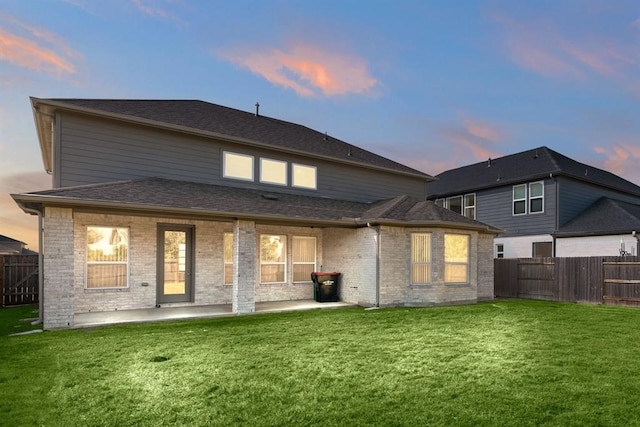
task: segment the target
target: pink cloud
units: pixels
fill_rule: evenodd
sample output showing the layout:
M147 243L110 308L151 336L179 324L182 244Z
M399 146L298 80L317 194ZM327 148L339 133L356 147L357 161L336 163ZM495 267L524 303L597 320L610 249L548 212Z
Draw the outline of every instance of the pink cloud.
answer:
M552 77L579 79L585 79L591 74L610 77L625 77L629 79L638 72L640 61L636 47L631 43L624 41L611 39L607 36L592 35L587 38L578 39L564 36L556 24L547 21L527 22L519 22L501 14L494 14L493 19L500 25L504 32L503 37L505 46L508 54L513 61L524 68L536 73Z
M638 167L640 163L640 146L630 143L621 142L623 143L617 143L609 147L601 146L595 146L593 151L606 157L598 167L613 173L639 185L640 185L640 171Z
M295 91L298 95L308 97L320 94L327 96L343 95L351 93L358 94L364 94L372 90L379 82L370 75L365 61L361 58L328 50L318 46L306 45L294 45L286 51L273 48L265 50L246 50L240 53L236 50L219 54L225 59L237 65L248 69L272 83Z
M5 14L0 14L0 20L5 22L5 26L13 26L12 31L0 27L0 61L5 61L23 68L54 74L74 74L76 70L73 60L79 55L68 46L59 36L44 29L30 26L20 22Z
M140 0L131 0L134 6L135 6L142 12L150 17L169 21L173 21L179 24L184 24L184 21L181 19L174 13L168 10L167 8L159 7L158 4L165 4L167 7L176 2L171 0L158 1Z

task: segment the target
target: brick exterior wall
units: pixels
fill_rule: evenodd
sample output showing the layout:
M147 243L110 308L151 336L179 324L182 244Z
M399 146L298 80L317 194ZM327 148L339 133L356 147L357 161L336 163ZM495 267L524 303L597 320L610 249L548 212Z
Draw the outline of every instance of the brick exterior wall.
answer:
M42 252L46 254L43 258L43 278L45 285L42 306L43 327L48 330L73 326L73 316L75 311L74 272L74 242L72 237L74 233L73 222L73 213L71 209L46 207L43 217L43 223L44 235Z
M377 305L377 297L376 280L377 274L377 231L373 228L346 229L340 228L330 228L323 231L324 256L323 271L336 271L341 273L341 279L339 294L341 300L347 302L367 307Z
M441 228L363 227L355 229L333 228L293 227L255 224L251 221L226 222L74 212L70 209L46 208L43 219L44 233L43 257L44 275L43 316L45 329L72 327L74 313L150 308L156 306L157 242L157 224L186 224L195 226L195 279L194 302L166 304L162 306L232 304L235 313L254 312L256 302L313 299L313 286L312 282L293 283L292 252L293 236L311 236L316 238L316 271L341 271L340 300L364 306L430 305L472 302L493 298L493 236L475 232ZM85 289L87 226L115 226L129 228L129 287L121 289ZM262 234L287 235L287 270L285 283L260 284L260 254L259 239ZM469 284L444 284L444 236L447 232L470 235ZM430 232L432 236L432 283L427 285L411 285L411 232ZM234 285L224 285L224 233L235 231Z

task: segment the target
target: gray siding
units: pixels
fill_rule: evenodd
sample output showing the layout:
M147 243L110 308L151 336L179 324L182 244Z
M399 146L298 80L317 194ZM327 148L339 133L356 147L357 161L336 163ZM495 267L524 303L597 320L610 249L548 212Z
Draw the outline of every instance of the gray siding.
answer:
M633 203L640 203L640 198L613 190L587 183L564 177L558 177L560 211L559 216L559 226L561 227L581 213L592 204L602 197L606 197L617 200Z
M425 195L425 180L371 169L275 151L251 148L223 141L136 125L129 125L119 122L68 114L58 116L57 142L54 151L54 164L60 166L54 172L54 182L57 187L62 187L150 177L155 177L248 188L262 188L276 191L347 200L370 201L389 198L404 194L423 199ZM257 179L258 160L260 156L272 159L298 163L317 167L317 190L309 190L259 183ZM224 150L256 156L256 181L251 183L222 178L221 157Z
M476 193L476 219L480 221L505 230L504 236L545 234L552 233L556 227L556 184L554 179L545 179L544 184L544 212L532 214L513 216L512 211L512 185L503 186L481 191Z

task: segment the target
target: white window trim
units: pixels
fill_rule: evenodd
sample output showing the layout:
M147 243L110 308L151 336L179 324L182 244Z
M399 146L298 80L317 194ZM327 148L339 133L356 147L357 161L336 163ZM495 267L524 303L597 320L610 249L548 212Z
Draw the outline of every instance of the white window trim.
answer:
M293 277L296 265L313 265L313 271L317 271L317 238L314 236L297 236L293 235L291 241L292 239L292 248L291 252L292 260L292 283L305 283L312 282L311 277L306 280L302 281L295 281ZM298 239L303 240L313 240L314 244L314 262L297 262L293 259L295 252L293 248L294 241Z
M527 205L527 209L530 214L539 214L544 213L545 198L545 194L544 181L535 181L537 182L532 182L528 184L527 191L528 189L527 195L529 196L528 198ZM542 201L542 210L540 211L532 212L530 209L531 200L535 200L536 199L541 199ZM531 195L531 186L535 184L540 184L542 188L542 195L533 197Z
M296 163L292 163L291 184L292 187L306 189L317 190L318 180L317 171L317 167L313 166ZM300 167L312 169L314 170L314 187L304 185L296 184L295 181L295 167Z
M446 259L446 243L445 246L444 260L445 270L445 276L444 278L445 284L466 284L470 283L470 278L471 244L471 240L470 236L466 234L452 233L445 233L445 242L447 235L453 235L462 236L466 237L467 243L467 262L448 262ZM467 280L463 282L450 282L446 280L446 265L466 265L467 269L466 275Z
M223 171L222 169L223 178L232 179L249 182L253 182L255 179L255 157L251 155L244 154L227 151L223 151ZM227 174L227 155L230 155L240 157L251 158L251 177L249 178L241 177Z
M259 241L258 253L260 264L260 269L259 273L260 279L260 284L282 284L288 282L288 262L287 262L289 254L288 241L288 235L284 234L272 234L266 233L264 234L260 234L258 243ZM261 247L261 241L263 236L276 236L284 238L284 262L263 262L262 258ZM266 282L262 281L262 265L284 265L283 280L284 281Z
M468 193L463 196L463 216L464 216L468 218L466 215L466 211L469 209L473 209L473 217L472 219L476 220L476 201L477 203L476 197L476 193ZM466 201L467 196L473 196L474 204L469 206L467 206Z
M276 185L283 186L288 186L288 162L267 158L260 157L260 182L263 183ZM263 173L265 169L264 162L278 163L284 165L284 182L281 182L269 180L263 178Z
M497 258L504 258L504 244L502 243L499 243L495 244L495 253L494 257ZM501 255L503 256L498 256Z
M514 185L512 188L512 216L518 216L527 215L528 211L528 185L526 184L517 184L519 185ZM523 213L515 213L515 203L518 201L524 201L525 205L525 209ZM516 199L515 196L515 188L518 187L524 187L525 194L523 198Z
M107 225L87 225L85 228L85 263L84 268L85 272L84 289L91 290L113 290L130 289L130 262L131 238L130 227L126 227ZM128 242L127 245L127 260L123 262L124 261L89 261L88 240L88 230L93 227L94 228L118 228L127 229ZM88 286L88 275L89 265L126 265L126 286L89 287Z

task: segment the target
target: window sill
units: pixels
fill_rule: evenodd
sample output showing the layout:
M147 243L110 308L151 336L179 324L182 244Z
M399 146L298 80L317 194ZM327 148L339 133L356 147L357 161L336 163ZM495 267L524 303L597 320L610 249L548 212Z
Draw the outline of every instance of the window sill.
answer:
M463 283L444 283L445 286L452 287L471 287L471 284L467 282Z
M84 287L83 290L87 293L100 293L121 292L129 292L131 288L130 287L112 288L90 288Z
M410 284L409 287L411 289L417 289L432 288L433 286L434 285L430 283L428 284Z

